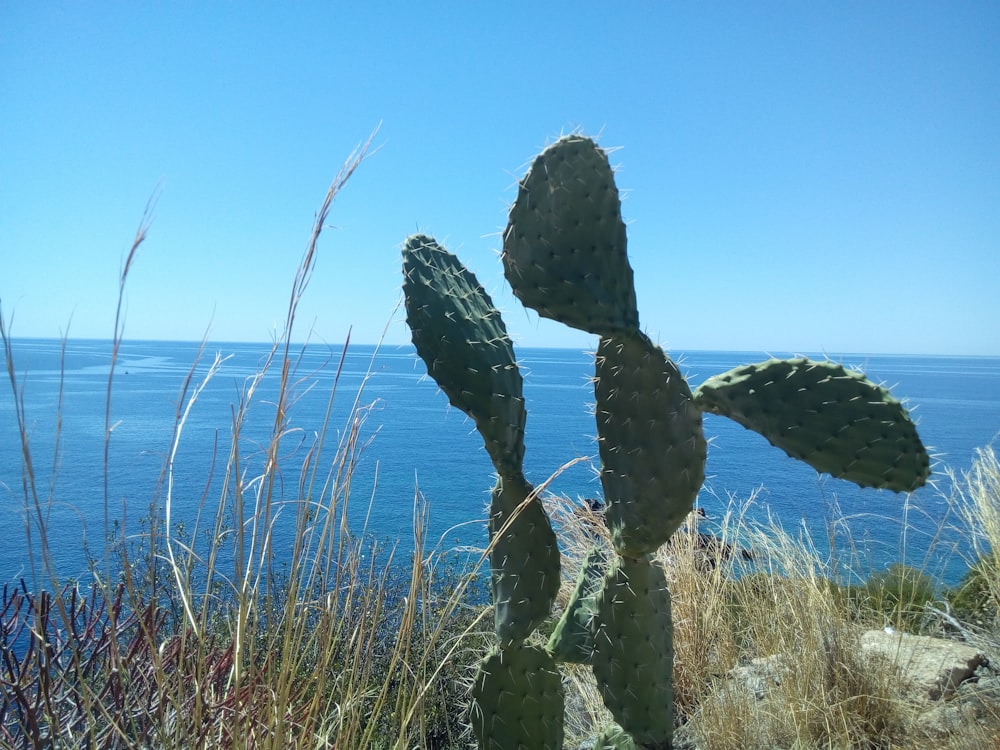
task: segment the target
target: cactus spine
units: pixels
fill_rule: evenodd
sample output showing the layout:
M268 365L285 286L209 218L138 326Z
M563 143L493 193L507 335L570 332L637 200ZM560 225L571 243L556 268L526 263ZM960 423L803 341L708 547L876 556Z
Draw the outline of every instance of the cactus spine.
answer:
M882 388L836 364L777 359L710 378L693 393L674 362L641 332L617 188L606 154L590 139L569 135L542 151L521 181L504 236L502 259L505 276L518 300L541 315L599 336L594 383L602 484L615 555L596 547L588 556L573 595L545 649L524 642L552 607L559 576L559 553L549 520L522 473L524 416L521 380L503 322L484 291L458 261L426 236L410 237L403 248L407 317L419 355L451 402L474 419L499 476L491 502L491 570L498 644L485 659L473 689L473 726L483 748L560 747L562 696L555 660L590 662L605 703L617 722L598 736L599 747L669 748L672 740L672 627L669 592L662 569L652 561L652 553L670 538L689 513L704 480L706 444L702 429L703 412L722 414L759 433L793 457L856 484L909 492L926 483L929 458L905 409Z

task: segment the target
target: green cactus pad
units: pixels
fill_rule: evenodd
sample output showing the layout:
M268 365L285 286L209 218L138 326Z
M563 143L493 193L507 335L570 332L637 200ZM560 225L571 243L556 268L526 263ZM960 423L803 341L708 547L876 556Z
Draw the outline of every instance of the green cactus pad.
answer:
M607 506L606 517L617 553L627 557L639 557L653 551L665 542L686 518L703 483L706 451L701 412L692 402L690 389L676 365L641 332L610 338L602 338L597 351L595 389L599 450L602 463L601 478Z
M413 342L428 371L453 405L471 417L483 438L487 451L499 474L519 474L522 468L526 414L522 392L522 379L514 357L513 347L502 319L485 290L457 258L426 235L414 235L406 240L403 250L405 308Z
M521 507L533 488L521 475L508 477L500 477L492 495L489 524L490 539L493 545L490 556L491 566L492 600L494 607L496 633L503 646L521 641L549 616L560 586L560 554L556 536L540 501L535 497ZM513 517L510 525L501 533L502 526Z
M534 748L563 748L563 732L564 692L561 677L552 657L541 647L520 645L505 649L493 648L481 664L471 691L473 703L470 717L473 730L483 750L528 750Z
M603 334L639 329L632 270L626 256L626 234L617 187L605 152L590 139L574 135L562 138L541 152L521 181L504 236L502 259L506 278L520 301L543 316L589 332Z
M589 663L593 647L593 640L595 597L603 584L608 563L608 551L603 547L595 547L590 550L585 558L575 586L565 609L548 641L547 648L559 662Z
M606 582L597 600L597 630L595 634L592 666L603 701L618 723L640 747L669 747L673 729L672 688L673 648L670 596L662 567L646 558L634 560L619 557L609 570Z
M635 743L629 734L622 729L619 725L612 723L601 731L594 740L593 750L640 750Z
M930 473L929 457L905 408L889 392L858 373L832 362L818 362L802 358L789 360L771 360L738 368L711 378L696 389L695 401L704 411L725 416L758 433L792 457L804 461L817 470L862 486L909 492L924 485Z

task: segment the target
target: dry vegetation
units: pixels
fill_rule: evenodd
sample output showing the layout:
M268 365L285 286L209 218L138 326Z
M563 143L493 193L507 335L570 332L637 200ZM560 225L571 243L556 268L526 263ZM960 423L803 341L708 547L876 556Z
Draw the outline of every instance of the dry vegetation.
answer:
M160 506L152 504L142 537L116 538L107 480L113 418L111 385L122 332L121 318L116 319L108 384L105 435L104 533L109 542L92 563L90 579L69 584L59 577L49 545L47 517L59 495L33 469L58 457L35 455L10 333L0 311L7 375L16 406L24 477L22 503L30 570L25 580L6 584L0 602L0 748L173 748L454 747L463 733L460 687L463 666L479 656L483 594L465 561L424 545L425 508L415 490L412 557L401 559L363 535L353 535L346 522L352 476L363 449L363 428L369 409L363 390L345 395L332 388L326 420L310 444L291 450L295 397L308 382L298 370L298 353L291 344L297 307L314 267L318 240L334 198L365 156L367 143L336 176L321 208L294 282L284 330L257 374L246 382L229 426L219 425L229 439L210 470L225 473L220 495L209 495L210 478L192 530L174 521L173 458L202 390L219 369L218 358L199 381L193 364L180 398L171 445L159 483ZM247 464L241 431L254 408L271 408L274 416L269 440ZM272 535L278 514L294 516L292 549L272 550ZM126 258L120 280L121 293L146 235L147 215ZM276 403L262 404L255 393L266 377L281 383ZM335 400L351 404L344 424L330 424ZM285 495L291 469L296 498Z
M194 534L180 535L171 520L171 461L163 469L163 506L154 510L143 538L110 547L85 583L67 585L57 577L47 545L46 510L55 500L52 489L35 482L33 452L8 330L0 313L8 376L17 406L25 479L22 510L28 520L30 557L39 561L26 582L5 586L0 604L0 748L466 748L464 686L487 638L489 616L474 574L483 559L459 560L424 545L424 507L415 494L412 559L399 560L349 532L345 517L367 409L363 392L330 395L353 403L346 423L322 429L298 461L294 503L281 496L278 458L293 420L298 361L290 343L296 308L312 271L317 241L333 198L365 155L363 149L335 180L319 214L295 281L284 332L234 411L230 443L220 461L227 478L222 495L203 507L205 521ZM961 635L1000 661L1000 467L993 449L982 450L969 473L955 479L954 506L970 541L970 571L957 591L942 591L927 575L902 569L863 585L845 586L803 533L790 535L775 524L752 524L736 505L715 531L724 544L753 549L753 559L712 560L694 523L660 552L672 588L675 626L675 701L685 743L706 750L757 748L920 748L929 742L913 722L922 707L901 696L891 669L865 661L858 644L861 629L886 625ZM265 459L249 474L239 451L241 430L263 377L280 377L280 393ZM567 591L587 550L605 532L601 521L567 500L549 500L564 547L564 576ZM567 737L572 744L586 740L607 719L588 668L567 667ZM1000 714L934 743L954 749L1000 747ZM271 526L281 501L295 514L295 536L280 573L271 565ZM732 681L732 670L766 657L776 677L760 697ZM195 382L193 367L175 423L174 447L183 440L186 421L205 382ZM145 234L144 224L124 265L122 288ZM109 375L107 441L112 422ZM116 322L115 351L123 333Z
M954 515L961 519L963 538L970 540L969 572L960 585L949 590L921 571L899 566L868 576L867 583L843 584L840 567L821 556L804 528L791 535L774 522L758 523L747 520L748 503L732 505L707 547L697 516L658 553L670 580L675 628L674 699L683 746L711 750L794 748L1000 748L1000 692L991 700L978 720L969 719L948 737L928 734L920 718L932 705L902 690L895 668L862 653L859 637L864 630L892 626L904 632L928 634L970 642L990 657L994 666L1000 663L1000 534L1000 466L992 449L983 449L968 474L955 478ZM575 744L609 720L588 668L570 669L567 729ZM596 532L604 531L599 518L565 501L552 503L566 546L564 597ZM748 688L746 666L756 660L755 683ZM733 553L719 560L718 549ZM741 550L753 551L747 560Z

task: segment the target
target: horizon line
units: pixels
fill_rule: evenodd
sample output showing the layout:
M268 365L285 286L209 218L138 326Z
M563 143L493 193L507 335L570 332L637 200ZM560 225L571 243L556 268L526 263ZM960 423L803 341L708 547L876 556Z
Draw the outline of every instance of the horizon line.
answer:
M935 357L1000 359L1000 353L987 354L910 352L880 352L845 349L841 350L816 349L730 348L676 347L660 347L666 352L694 352L711 353L766 354L773 357L772 352L796 355L813 355L820 354L828 358L833 355L896 357ZM272 347L284 342L234 339L167 339L122 337L119 343L158 344L181 344L195 346L211 346L234 345ZM414 348L413 342L384 342L374 343L353 341L330 343L320 339L289 341L290 346L300 347L323 346L332 348L355 347L378 348ZM11 341L68 342L112 343L113 339L87 336L29 336L18 335L9 337ZM575 346L518 345L514 342L515 348L522 350L550 350L583 352L588 350Z

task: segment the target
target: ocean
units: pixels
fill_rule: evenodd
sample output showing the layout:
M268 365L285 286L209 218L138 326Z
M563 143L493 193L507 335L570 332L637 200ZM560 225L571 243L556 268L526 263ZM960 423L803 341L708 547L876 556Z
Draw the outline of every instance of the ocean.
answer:
M27 493L17 411L23 406L33 470L56 564L63 577L85 575L86 554L103 555L105 532L105 424L113 425L108 450L107 496L110 520L129 534L139 533L152 508L162 511L165 497L160 475L170 451L185 381L193 374L188 394L202 381L217 353L224 359L191 408L176 446L171 508L173 520L192 528L200 506L213 513L219 500L234 410L270 351L270 345L209 343L200 356L198 343L122 341L107 404L112 351L109 341L71 340L66 342L15 338L12 345L17 394L6 381L0 391L0 584L29 574L29 533L37 548L37 530L25 521L33 499ZM905 401L935 459L934 484L907 496L865 489L822 475L782 454L761 437L721 417L706 416L705 430L710 439L706 485L698 499L711 521L721 519L732 499L739 504L754 496L745 513L752 519L772 518L793 534L808 531L821 552L839 544L831 528L846 532L872 571L899 560L920 566L953 583L966 568L960 553L968 549L948 517L946 466L957 472L969 469L976 449L992 442L1000 429L1000 357L860 355L828 354L830 359L857 366ZM410 346L311 346L293 348L293 402L288 414L290 431L282 440L280 496L288 504L299 497L299 470L316 435L328 424L325 465L331 464L339 435L348 433L354 404L364 407L359 464L352 481L349 520L353 532L400 543L403 552L411 542L415 496L429 504L427 541L442 548L486 545L485 508L493 482L492 467L470 420L449 405ZM548 491L574 499L600 496L592 408L592 354L567 349L522 349L517 352L524 376L527 407L525 474L539 484L573 459L583 458L553 479ZM267 438L274 421L279 362L255 391L239 448L246 478L261 470ZM760 352L671 352L692 384L739 365L768 358ZM287 536L277 535L273 553L280 559Z

